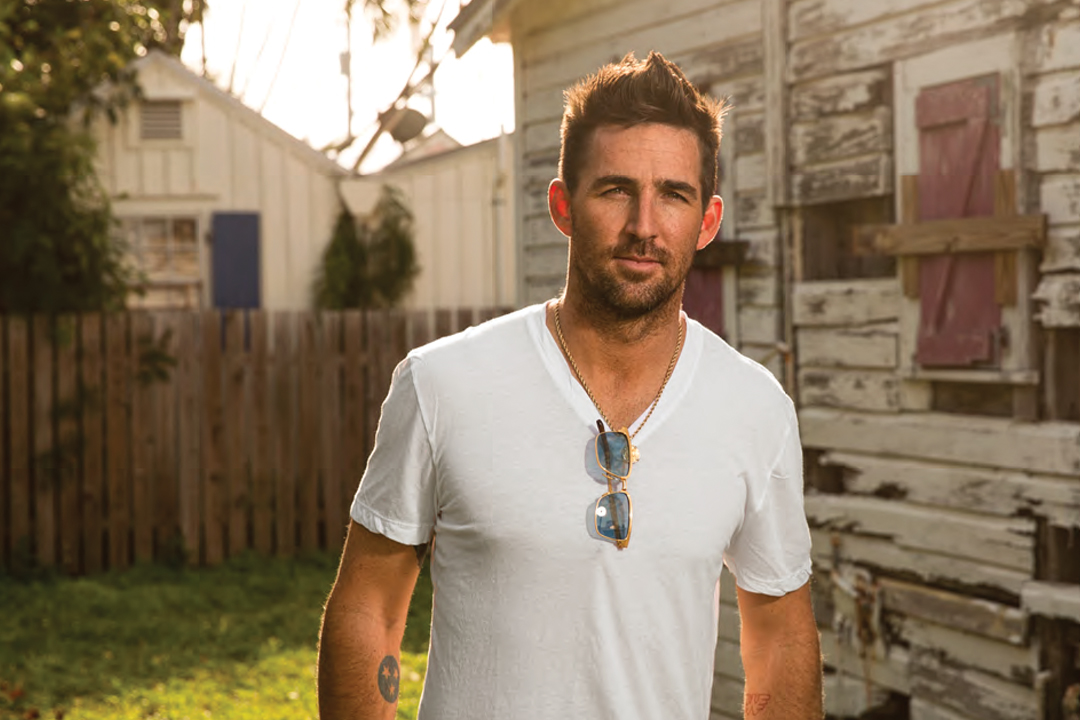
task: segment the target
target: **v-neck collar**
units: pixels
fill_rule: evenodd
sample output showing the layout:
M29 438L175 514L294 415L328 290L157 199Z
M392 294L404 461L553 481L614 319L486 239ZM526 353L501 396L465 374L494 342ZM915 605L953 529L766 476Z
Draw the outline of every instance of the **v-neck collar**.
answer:
M556 388L586 426L593 428L600 414L569 366L556 339L548 328L546 322L546 302L535 306L528 323L529 333ZM645 442L651 434L661 427L666 419L677 406L688 389L700 357L703 339L700 326L683 314L686 330L683 347L671 377L648 423L634 439L635 446ZM632 435L650 411L647 407L629 428Z

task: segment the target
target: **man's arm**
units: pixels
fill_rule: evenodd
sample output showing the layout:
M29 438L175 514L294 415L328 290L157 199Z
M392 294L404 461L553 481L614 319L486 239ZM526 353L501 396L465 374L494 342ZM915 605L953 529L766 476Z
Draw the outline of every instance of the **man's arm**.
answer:
M812 611L808 584L779 598L737 589L741 626L741 653L746 676L744 706L744 717L759 720L820 720L824 717L822 690L822 664L819 634Z
M398 543L368 530L358 523L351 521L337 577L325 608L320 636L317 685L320 717L324 720L394 720L400 685L400 650L408 608L419 570L420 555L416 548Z

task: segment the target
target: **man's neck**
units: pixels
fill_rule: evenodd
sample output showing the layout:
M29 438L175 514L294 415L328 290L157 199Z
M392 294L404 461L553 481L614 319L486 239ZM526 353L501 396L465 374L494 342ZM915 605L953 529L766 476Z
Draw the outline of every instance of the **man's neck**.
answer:
M677 347L681 320L681 293L647 316L630 320L598 316L597 312L569 294L559 301L559 317L566 348L603 411L614 426L630 425L651 405L662 384ZM554 318L555 303L551 302L547 309L547 326L558 341Z

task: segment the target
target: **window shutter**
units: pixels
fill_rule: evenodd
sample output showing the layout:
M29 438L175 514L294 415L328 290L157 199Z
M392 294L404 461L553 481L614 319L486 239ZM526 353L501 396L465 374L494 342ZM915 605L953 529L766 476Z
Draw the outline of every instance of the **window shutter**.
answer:
M141 125L140 138L144 140L170 140L183 138L182 127L182 110L180 101L143 101L141 105Z
M998 102L998 77L992 76L925 89L916 100L916 115L920 139L919 220L923 221L994 215L995 181L1000 164L1000 130L995 113ZM995 294L995 257L993 253L953 253L926 257L920 259L919 278L921 311L916 360L924 367L968 367L995 361L995 340L1001 327L1001 310Z

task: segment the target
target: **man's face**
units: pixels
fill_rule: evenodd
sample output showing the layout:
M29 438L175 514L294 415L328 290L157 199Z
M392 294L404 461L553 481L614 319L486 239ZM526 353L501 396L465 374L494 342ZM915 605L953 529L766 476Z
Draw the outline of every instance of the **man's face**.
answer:
M716 233L723 207L719 198L712 198L703 211L699 141L691 130L652 123L629 127L603 126L594 132L575 192L571 196L564 184L556 180L548 191L552 214L558 228L570 237L569 291L581 293L582 300L620 319L635 319L650 313L679 295L696 250L706 245Z

